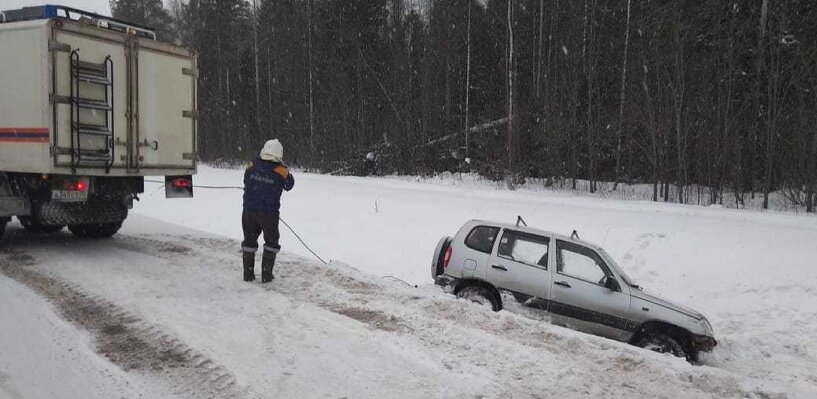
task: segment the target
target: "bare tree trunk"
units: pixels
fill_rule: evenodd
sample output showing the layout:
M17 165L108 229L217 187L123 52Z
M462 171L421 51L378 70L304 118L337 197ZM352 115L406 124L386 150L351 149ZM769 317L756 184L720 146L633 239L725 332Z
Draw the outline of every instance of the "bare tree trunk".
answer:
M552 118L550 114L552 108L551 81L553 45L553 31L556 17L559 7L559 0L555 0L553 8L550 14L551 15L548 32L548 44L546 65L543 79L544 79L542 115L542 128L544 135L552 134ZM547 157L548 175L548 185L552 184L552 180L554 173L557 169L557 162L552 155ZM547 143L551 141L546 136L543 140ZM547 144L547 150L551 148L552 144Z
M743 202L741 178L742 174L742 146L743 136L739 134L733 135L732 122L732 96L735 72L735 41L736 9L731 9L729 45L727 56L727 88L725 109L725 113L723 119L723 124L725 143L730 143L734 146L733 151L733 189L735 197L735 205L738 209ZM724 148L725 153L728 148Z
M507 80L507 88L508 92L507 105L508 116L507 131L508 172L507 183L510 188L513 188L514 182L514 173L516 166L516 162L515 158L516 152L516 140L513 128L514 94L514 52L513 19L513 1L508 1L507 14L508 36Z
M764 192L763 209L768 209L769 196L772 189L773 181L774 149L778 132L778 120L780 116L783 99L785 96L781 74L781 56L779 46L770 51L770 64L767 88L767 92L766 141L765 177Z
M258 30L260 22L259 9L257 5L257 0L253 0L253 44L254 50L253 54L254 58L255 97L255 118L258 136L262 133L261 108L261 93L260 74L259 57Z
M625 101L627 68L630 26L631 8L631 0L627 0L627 15L625 31L625 42L623 59L622 64L622 75L620 89L620 96L619 119L617 136L615 174L615 181L613 190L616 190L618 183L623 177L621 168L622 146L623 122L623 117Z
M685 184L685 140L682 125L682 117L684 105L685 92L683 43L680 34L679 20L675 25L673 33L676 48L675 55L675 81L673 85L673 92L675 120L676 142L677 168L676 186L678 191L678 203L684 203L684 198L683 196Z
M358 110L357 109L358 124L358 137L360 137L361 147L365 147L368 143L367 137L365 137L366 133L366 128L364 114L365 101L364 100L362 83L362 70L363 68L362 63L363 61L361 56L356 64L357 80Z
M652 96L648 83L648 78L646 70L646 56L642 60L642 65L644 68L644 72L642 72L642 80L641 85L644 92L644 98L646 111L648 132L650 136L651 151L649 159L651 163L653 180L653 194L652 201L658 202L658 186L660 178L659 173L659 161L660 157L659 144L659 136Z
M763 0L761 8L760 31L758 42L758 61L757 65L758 87L757 91L758 109L758 119L762 121L762 116L760 112L762 108L760 96L760 78L763 73L767 73L765 66L766 62L764 52L766 45L766 37L768 17L769 0ZM766 155L767 159L766 161L767 165L766 180L764 186L764 194L763 209L768 209L768 194L771 177L769 154L769 148ZM771 140L768 138L767 143ZM766 129L770 128L767 125Z
M593 26L595 22L595 0L591 6L587 0L585 0L585 25L583 39L583 50L584 68L586 84L586 104L585 129L587 145L589 187L591 193L595 192L595 135L594 131L595 125L593 118L594 102L595 78L596 70L595 72L594 35L594 31Z
M269 122L268 130L276 129L276 125L274 122L275 109L274 108L276 102L274 98L274 76L272 71L273 69L272 65L271 48L272 44L270 42L267 47L267 69L268 91L267 95L269 107L268 112L268 124ZM272 133L276 135L280 135L280 131L278 132L273 131Z
M314 94L313 71L312 33L313 28L312 19L312 0L307 0L308 10L308 67L309 89L309 115L310 123L309 146L309 159L313 167L315 162L315 137L314 114Z
M467 36L466 84L465 119L465 152L466 162L470 162L470 133L469 124L470 90L471 86L470 82L471 78L471 25L472 5L472 1L468 0L468 13Z
M807 185L807 198L806 211L810 213L814 212L815 205L815 185L817 185L817 128L812 127L812 138L810 155L808 164Z
M539 9L539 22L538 26L539 30L538 37L538 48L537 65L535 79L535 83L536 95L538 98L541 94L541 77L542 73L543 39L544 4L544 0L540 0ZM470 26L470 0L469 2L469 28ZM470 35L470 28L469 33ZM469 44L470 46L470 39Z

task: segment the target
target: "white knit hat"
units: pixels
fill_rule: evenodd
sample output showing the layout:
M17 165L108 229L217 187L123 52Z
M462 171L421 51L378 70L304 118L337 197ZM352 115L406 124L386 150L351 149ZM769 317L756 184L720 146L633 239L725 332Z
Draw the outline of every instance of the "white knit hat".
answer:
M279 162L283 162L283 146L277 139L273 139L266 142L263 148L260 153L261 159L269 161Z

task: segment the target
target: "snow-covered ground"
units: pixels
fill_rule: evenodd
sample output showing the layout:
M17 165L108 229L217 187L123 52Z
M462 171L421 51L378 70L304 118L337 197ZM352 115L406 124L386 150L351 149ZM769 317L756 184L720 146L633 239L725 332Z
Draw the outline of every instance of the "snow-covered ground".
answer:
M240 282L239 255L241 192L236 190L198 190L193 200L164 200L161 187L151 184L120 236L104 243L76 240L68 234L31 238L11 224L8 239L0 253L0 299L7 309L0 310L0 397L52 397L30 387L31 375L77 361L81 366L70 372L53 371L56 380L75 381L58 386L78 387L62 397L120 396L125 397L335 397L817 397L817 231L817 217L575 197L554 192L502 191L482 184L450 181L422 182L297 174L295 190L285 195L282 216L322 257L334 259L328 267L315 262L282 225L284 252L272 286ZM568 233L575 228L584 239L601 244L648 290L679 301L704 312L713 323L720 345L698 366L504 311L496 314L454 299L428 284L431 252L440 236L453 234L467 218L512 221L521 214L529 225ZM195 182L210 185L241 185L242 171L202 168ZM421 286L415 289L381 276L394 276ZM44 329L41 334L23 334L39 325ZM87 373L89 385L79 383Z

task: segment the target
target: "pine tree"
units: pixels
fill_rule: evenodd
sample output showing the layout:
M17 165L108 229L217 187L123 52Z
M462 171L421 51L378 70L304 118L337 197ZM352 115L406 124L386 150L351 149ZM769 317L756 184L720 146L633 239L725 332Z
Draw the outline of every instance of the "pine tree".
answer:
M156 29L156 32L159 39L165 41L173 41L176 37L173 20L168 12L164 8L161 0L110 0L110 5L113 17L115 18Z

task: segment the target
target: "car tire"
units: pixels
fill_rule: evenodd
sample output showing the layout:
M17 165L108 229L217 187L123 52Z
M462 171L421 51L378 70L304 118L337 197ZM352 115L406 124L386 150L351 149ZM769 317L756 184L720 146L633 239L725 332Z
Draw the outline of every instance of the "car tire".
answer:
M85 238L94 238L96 239L109 238L116 234L122 226L122 222L116 223L103 223L97 224L75 225L69 225L68 228L76 237Z
M17 218L20 223L28 233L37 234L43 233L47 234L51 234L56 233L62 230L66 226L60 225L44 225L34 222L31 217L25 216L18 216Z
M498 311L501 310L501 305L500 298L491 290L485 286L477 285L469 285L457 291L456 296L484 306L489 307L494 311Z
M636 346L659 353L668 353L674 356L687 358L689 357L683 346L674 338L666 334L658 332L654 332L652 333L647 333L635 343Z

